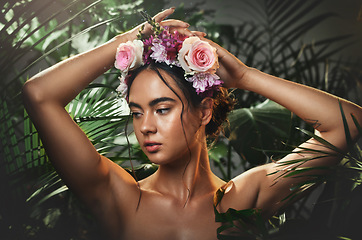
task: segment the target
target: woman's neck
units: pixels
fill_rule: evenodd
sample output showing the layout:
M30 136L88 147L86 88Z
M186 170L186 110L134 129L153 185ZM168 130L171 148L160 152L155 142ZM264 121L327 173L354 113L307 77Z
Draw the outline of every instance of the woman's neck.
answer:
M163 194L168 195L180 201L180 203L185 203L190 201L194 198L208 194L215 191L223 182L222 180L215 176L211 170L208 156L208 152L205 141L190 149L190 156L186 159L179 159L176 164L170 164L160 165L158 170L147 180L149 187Z

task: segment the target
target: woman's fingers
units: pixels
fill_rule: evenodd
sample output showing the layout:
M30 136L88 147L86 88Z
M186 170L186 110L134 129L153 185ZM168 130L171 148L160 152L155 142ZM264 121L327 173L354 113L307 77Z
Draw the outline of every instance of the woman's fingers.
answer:
M192 33L195 37L196 36L200 38L204 38L207 34L203 32L199 31L192 31Z
M174 12L175 8L173 7L174 8L170 8L163 11L159 13L154 16L154 20L157 22L159 22L163 21L163 20Z
M188 28L189 26L189 24L182 21L173 19L165 20L163 20L174 12L175 8L169 8L155 15L153 19L154 19L155 22L159 23L161 27L168 27L174 29ZM145 26L143 31L141 31L145 34L151 34L152 29L151 25L146 22L144 26Z
M161 22L160 21L160 26L164 27L166 26L172 28L179 28L177 27L184 28L188 28L190 25L187 23L180 20L170 19L169 20L165 20Z
M169 32L173 34L177 31L179 34L184 35L189 37L194 36L194 35L188 28L183 26L181 27L177 26L179 27L171 27L169 28Z
M185 23L187 25L183 26L171 27L169 29L170 33L174 33L176 30L179 34L184 35L189 37L196 36L200 38L200 39L205 37L206 35L206 33L198 31L192 31L188 29L189 24Z

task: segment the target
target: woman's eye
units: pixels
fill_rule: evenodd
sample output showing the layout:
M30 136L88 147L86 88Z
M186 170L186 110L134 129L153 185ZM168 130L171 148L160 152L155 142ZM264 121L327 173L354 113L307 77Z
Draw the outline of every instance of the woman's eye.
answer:
M157 109L156 111L157 113L162 115L167 114L170 110L170 108L160 108L162 109Z
M141 113L137 112L132 112L131 114L133 118L139 118L141 115Z

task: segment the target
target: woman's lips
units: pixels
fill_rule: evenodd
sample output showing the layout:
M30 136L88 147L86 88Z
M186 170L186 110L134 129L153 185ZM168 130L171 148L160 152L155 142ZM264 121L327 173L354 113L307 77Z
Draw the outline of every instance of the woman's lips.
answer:
M160 143L154 142L146 142L145 141L144 146L148 152L152 153L156 152L160 149L161 145Z

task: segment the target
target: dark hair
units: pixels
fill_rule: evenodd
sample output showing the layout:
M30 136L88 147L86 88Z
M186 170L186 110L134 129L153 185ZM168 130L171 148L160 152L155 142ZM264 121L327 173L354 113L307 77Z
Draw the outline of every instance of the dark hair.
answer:
M211 121L207 124L205 130L206 136L211 137L217 137L222 129L222 125L227 119L227 115L233 108L236 100L232 99L226 88L220 87L215 90L210 90L204 94L197 94L193 87L191 82L186 81L184 76L185 72L181 67L174 66L170 66L164 63L160 63L151 61L151 63L138 68L130 72L128 77L126 81L128 88L127 96L129 94L130 88L134 80L141 71L148 69L155 71L163 82L175 93L177 97L181 100L181 99L175 91L164 79L161 74L159 70L163 70L171 76L185 96L189 105L196 108L200 106L202 100L207 96L209 96L214 99L213 109L213 113Z

